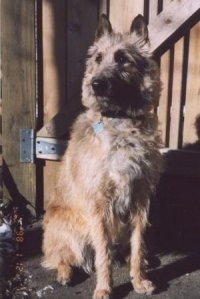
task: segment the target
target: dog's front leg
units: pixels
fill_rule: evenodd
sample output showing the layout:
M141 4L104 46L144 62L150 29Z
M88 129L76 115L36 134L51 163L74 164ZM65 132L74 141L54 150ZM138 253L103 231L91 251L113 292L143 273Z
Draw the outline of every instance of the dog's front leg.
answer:
M134 216L132 219L133 230L131 238L131 247L130 268L130 274L132 281L133 286L135 291L138 293L145 293L149 296L154 291L155 287L151 281L146 278L145 267L145 249L144 238L143 240L145 230L148 222L147 219L147 212L145 211L140 213L140 215Z
M90 228L93 246L95 251L95 264L97 280L96 287L94 294L93 299L109 299L111 294L112 280L112 268L111 257L109 248L108 243L108 237L106 232L105 223L105 219L103 213L99 207L95 207L92 211L90 219Z

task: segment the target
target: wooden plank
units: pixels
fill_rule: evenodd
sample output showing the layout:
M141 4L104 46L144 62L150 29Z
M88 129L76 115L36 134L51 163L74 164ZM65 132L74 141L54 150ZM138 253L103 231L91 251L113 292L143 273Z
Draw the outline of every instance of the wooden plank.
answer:
M150 21L155 17L157 16L158 12L158 0L153 0L149 1L149 21Z
M84 0L78 0L74 1L67 1L67 80L66 84L67 92L67 101L70 107L75 110L80 109L81 105L81 89L82 81L85 69L85 62L87 54L88 48L93 42L94 40L95 33L98 16L98 1Z
M171 52L172 51L168 50L160 57L160 68L162 85L162 89L158 110L158 115L161 131L161 136L164 146L169 146L168 138L169 134L168 132L169 128L170 118L170 105L169 101L170 91L170 81L171 76L170 72L171 66L170 68ZM162 4L162 9L166 8L167 6L170 2L170 0L164 0ZM159 5L159 0L158 2L158 7Z
M66 40L62 37L66 36L66 0L55 1L51 1L45 0L42 3L42 28L43 36L42 40L43 56L43 83L44 115L44 123L48 122L52 118L59 112L61 105L65 103L66 99L66 68L63 66L66 60L67 49L66 48Z
M66 2L65 0L59 1L53 0L55 1L51 1L57 8L56 10L51 7L51 14L46 22L43 22L44 29L43 42L49 44L46 48L44 52L47 57L51 55L50 66L48 60L44 67L44 77L52 64L52 77L48 76L48 80L44 86L45 92L45 124L38 132L36 136L60 138L66 135L81 106L80 102L81 94L81 84L85 67L85 60L88 47L92 44L98 16L98 6L96 2L91 2L90 0L82 1L70 1ZM57 55L61 61L60 66L60 71L58 72L57 67L58 62L53 54L52 47L54 47L55 35L60 34L56 43L59 45ZM56 89L60 88L65 90L60 96L60 100L54 93L54 97L51 96L52 84ZM58 22L64 25L63 19L67 17L67 22L66 26L67 30L65 34L61 34L59 32ZM51 40L48 34L45 35L46 27L50 27L54 26L55 28L51 30ZM56 71L58 73L57 78L57 81L61 82L59 85L55 86L54 79ZM65 79L63 82L62 74L64 68L66 71ZM60 47L60 42L65 44L62 51L59 51ZM43 7L44 13L47 7L49 11L49 0L48 5ZM65 8L60 5L64 2L66 4ZM58 11L58 15L54 16L54 11ZM56 106L52 103L53 101L57 102ZM48 38L47 42L44 41Z
M144 6L144 1L132 0L126 0L120 1L122 0L110 0L110 19L114 29L119 32L124 32L129 31L133 18L139 14L143 14Z
M161 138L164 145L167 146L167 132L169 116L168 115L169 108L168 103L169 84L169 80L170 72L169 74L170 62L170 51L167 51L167 53L161 57L160 69L161 73L162 89L161 96L159 102L158 112L159 126L161 133Z
M200 32L200 22L198 22L192 29L190 33L189 55L188 72L187 85L186 96L185 113L185 117L183 135L183 143L192 143L196 142L197 138L196 133L194 126L195 121L196 117L200 114L200 38L199 40Z
M104 14L109 15L109 11L108 7L109 3L107 2L110 0L101 0L99 6L99 15Z
M63 0L59 1L54 0L52 1L45 0L43 4L43 44L47 46L44 48L44 58L48 59L44 65L44 79L46 76L46 85L44 81L44 100L45 104L44 119L45 125L37 132L37 136L42 137L48 137L61 138L66 137L73 121L80 110L81 106L81 85L85 67L85 60L88 47L93 42L95 29L98 15L98 5L97 1L84 0L68 1ZM57 170L59 166L59 162L46 161L44 169L44 205L45 207L55 183Z
M43 102L44 108L43 115L44 123L48 124L57 114L57 118L61 107L65 105L67 110L66 100L67 94L66 88L67 74L66 70L67 68L65 64L67 60L67 47L66 42L67 26L67 15L66 0L54 1L43 0L42 3L42 28L43 58ZM54 185L59 164L58 162L46 161L43 171L44 195L44 208ZM46 131L53 136L54 131L59 134L62 130L65 122L63 122L63 117L61 116L58 123L53 121L54 126L46 126L39 132L40 136L45 136Z
M36 205L36 166L33 164L21 164L19 161L19 152L20 146L19 141L20 133L20 129L25 128L35 128L35 117L36 113L35 108L36 89L35 76L35 34L34 30L35 26L34 21L35 0L1 0L1 17L2 39L2 85L3 113L2 117L3 125L2 139L3 145L3 155L4 163L3 168L4 184L3 188L4 198L11 200L16 204L23 206L27 204L27 200L35 209Z
M72 106L67 103L66 104L62 106L62 110L60 111L51 119L39 130L38 129L37 136L40 137L44 137L61 138L65 137L69 131L69 127L70 128L80 109Z
M188 26L189 22L195 22L199 19L200 7L200 0L174 0L153 20L150 22L149 27L150 36L151 44L151 49L154 53L159 55L165 51L169 46L173 42L183 33L183 28Z
M42 37L43 59L43 104L44 108L43 113L43 120L46 126L38 132L40 136L45 136L57 134L62 134L63 127L65 123L62 119L66 117L59 116L60 107L65 107L64 111L67 111L68 106L66 104L67 92L66 88L67 74L67 68L66 64L67 58L67 46L66 42L67 26L67 6L65 0L53 1L44 0L42 3ZM54 187L57 170L59 166L59 162L46 161L43 170L44 198L44 207L51 191L50 186ZM51 120L59 119L58 123ZM50 121L55 125L48 125Z
M182 86L182 82L183 60L183 55L184 39L182 38L175 44L174 49L174 57L173 78L172 99L171 103L170 116L171 119L170 122L169 147L171 148L175 148L174 149L178 148L179 136L179 130L181 118L181 106Z

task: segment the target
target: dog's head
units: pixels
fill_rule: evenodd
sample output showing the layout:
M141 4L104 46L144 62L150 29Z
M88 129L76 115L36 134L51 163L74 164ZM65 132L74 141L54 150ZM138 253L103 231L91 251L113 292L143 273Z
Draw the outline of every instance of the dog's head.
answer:
M102 15L96 30L95 41L93 45L88 52L88 57L82 91L82 100L84 105L89 108L102 113L112 113L116 115L122 113L130 116L138 112L148 111L157 103L160 93L160 84L159 73L157 65L151 58L151 54L149 50L148 30L143 17L139 14L132 22L129 33L125 34L115 33L112 28L111 24L106 16Z

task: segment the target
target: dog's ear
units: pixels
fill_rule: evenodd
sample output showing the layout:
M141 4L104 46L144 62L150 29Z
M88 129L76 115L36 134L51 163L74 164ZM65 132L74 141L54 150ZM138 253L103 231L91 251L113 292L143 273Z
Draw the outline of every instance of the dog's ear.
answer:
M139 14L140 15L136 16L132 22L130 29L130 33L133 35L136 41L138 40L139 41L142 43L148 43L149 39L148 38L148 29L143 16Z
M107 34L111 34L113 30L112 29L111 23L110 22L108 18L105 14L102 14L99 20L96 31L95 36L95 40L98 40L102 35Z

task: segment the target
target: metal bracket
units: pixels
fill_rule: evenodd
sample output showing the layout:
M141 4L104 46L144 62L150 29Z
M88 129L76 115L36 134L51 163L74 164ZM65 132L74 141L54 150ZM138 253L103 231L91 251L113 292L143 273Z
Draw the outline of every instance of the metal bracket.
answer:
M63 155L65 151L67 146L67 142L65 140L61 140L53 138L49 138L37 137L36 140L36 157L41 159L56 160L60 160L61 156Z
M34 163L36 158L42 159L53 160L60 160L66 149L67 145L67 144L66 140L61 140L53 138L35 137L35 130L33 129L22 129L20 132L20 162L25 163Z
M34 163L35 161L35 133L34 129L21 129L20 132L20 162L25 163Z

